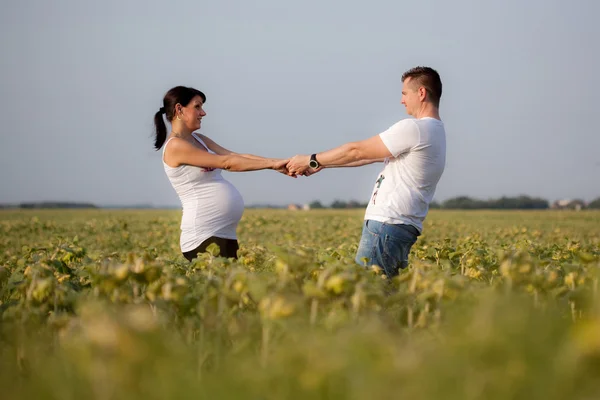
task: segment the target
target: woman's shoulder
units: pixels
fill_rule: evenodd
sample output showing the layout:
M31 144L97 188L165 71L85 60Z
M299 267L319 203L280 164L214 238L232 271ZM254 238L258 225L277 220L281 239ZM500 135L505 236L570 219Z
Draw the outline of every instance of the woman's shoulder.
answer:
M165 144L165 150L168 143L171 143L170 148L173 150L189 148L191 146L193 146L190 142L182 138L174 136L173 136L168 139L167 140Z
M212 141L209 137L204 134L198 133L194 133L195 136L203 141L208 141L212 142Z

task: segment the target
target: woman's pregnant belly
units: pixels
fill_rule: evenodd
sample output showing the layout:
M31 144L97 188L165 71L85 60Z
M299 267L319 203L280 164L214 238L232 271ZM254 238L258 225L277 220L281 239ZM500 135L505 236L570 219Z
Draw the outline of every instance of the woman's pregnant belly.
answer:
M181 225L182 235L182 242L186 242L190 246L192 242L198 245L203 241L212 236L218 236L232 239L236 238L235 230L243 214L244 208L243 198L237 189L229 182L224 179L205 183L196 189L192 196L185 200L183 207L183 216Z

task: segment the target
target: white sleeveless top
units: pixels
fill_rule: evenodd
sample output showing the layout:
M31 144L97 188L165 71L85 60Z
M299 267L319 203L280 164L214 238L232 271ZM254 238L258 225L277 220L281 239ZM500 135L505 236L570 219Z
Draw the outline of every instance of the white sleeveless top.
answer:
M165 144L163 151L163 165L167 176L180 199L183 211L181 226L180 248L182 252L194 250L204 241L213 236L228 239L237 239L236 229L244 210L244 204L242 196L234 186L222 177L220 169L209 169L188 165L181 165L175 168L168 166L164 161L164 152L171 138ZM196 134L192 133L193 137L212 154L214 154Z

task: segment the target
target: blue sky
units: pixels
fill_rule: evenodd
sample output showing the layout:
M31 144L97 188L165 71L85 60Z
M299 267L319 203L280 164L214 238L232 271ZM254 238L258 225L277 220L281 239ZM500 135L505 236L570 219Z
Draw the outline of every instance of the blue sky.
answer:
M4 2L0 9L0 116L3 120L0 147L0 203L49 200L84 201L99 204L131 204L178 205L178 200L162 169L160 153L153 150L152 119L169 87L182 84L195 87L208 94L202 132L222 145L239 152L282 158L321 151L378 134L406 115L400 103L401 73L415 65L428 65L440 71L444 86L440 111L447 129L447 166L434 197L439 201L463 194L482 199L525 194L549 199L582 198L588 201L600 196L600 132L595 121L596 97L600 90L600 54L598 50L600 3L592 0L556 1L430 1L412 2L395 0L347 1L180 1L171 3L141 0L96 2L71 0L51 1ZM380 166L326 170L312 177L295 180L273 172L223 173L241 192L247 204L347 200L367 201Z

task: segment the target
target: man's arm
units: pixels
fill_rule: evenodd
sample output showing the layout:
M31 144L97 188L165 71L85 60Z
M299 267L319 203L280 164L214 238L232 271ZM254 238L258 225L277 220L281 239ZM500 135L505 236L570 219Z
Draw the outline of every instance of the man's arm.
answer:
M357 167L367 165L374 163L383 162L385 161L385 158L379 158L381 159L362 160L349 163L342 165L335 165L325 166L322 168L333 168L352 167ZM318 161L318 156L317 159Z
M366 165L374 162L381 161L388 157L392 157L392 155L378 134L368 139L357 142L351 142L330 150L316 154L317 161L324 168L346 167ZM290 173L299 175L304 173L309 167L310 156L306 155L297 155L291 159L287 166Z
M386 158L380 158L382 159L366 160L358 161L350 163L343 165L333 165L325 167L321 166L319 168L315 169L310 168L303 172L302 175L307 177L313 175L318 172L325 168L330 168L353 167L357 167L366 165L379 162L384 162Z

